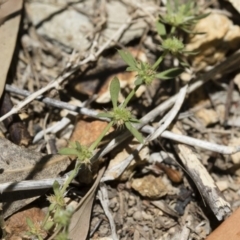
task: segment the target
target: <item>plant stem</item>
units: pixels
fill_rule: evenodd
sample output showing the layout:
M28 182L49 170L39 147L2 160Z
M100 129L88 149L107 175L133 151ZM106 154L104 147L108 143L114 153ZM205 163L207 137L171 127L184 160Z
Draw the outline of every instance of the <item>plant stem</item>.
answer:
M112 121L108 123L108 124L99 136L95 141L89 148L89 152L90 150L91 152L96 148L103 138L113 125L114 122Z
M157 68L160 64L166 55L167 55L168 51L165 50L163 53L154 64L152 68L154 70L158 69Z
M47 214L45 216L44 221L43 221L41 226L44 228L44 226L45 226L50 215L50 211L48 210ZM55 209L54 207L53 211Z
M73 169L71 173L64 184L61 190L61 193L63 196L67 188L72 181L74 179L78 172L81 166L81 165L82 164L77 162L74 169ZM48 219L50 215L50 214L49 210L46 215L42 224L43 228L47 222ZM51 211L54 212L55 208L54 206L54 209Z
M132 88L132 90L129 94L125 100L122 105L122 108L125 108L131 99L135 94L139 87L139 85L137 86L135 86L133 90Z
M61 190L61 191L62 196L65 192L67 188L72 181L74 179L78 172L81 166L81 163L77 162L74 169L73 169L71 173L64 184Z
M72 181L74 179L78 172L81 166L81 163L77 162L74 169L73 169L71 173L64 184L61 190L61 193L63 196L67 188ZM89 151L93 151L95 149L102 139L112 126L113 125L113 121L106 126L106 127L101 134L94 143L90 146ZM44 227L50 215L50 213L48 212L42 224L43 228ZM55 209L54 207L53 212Z

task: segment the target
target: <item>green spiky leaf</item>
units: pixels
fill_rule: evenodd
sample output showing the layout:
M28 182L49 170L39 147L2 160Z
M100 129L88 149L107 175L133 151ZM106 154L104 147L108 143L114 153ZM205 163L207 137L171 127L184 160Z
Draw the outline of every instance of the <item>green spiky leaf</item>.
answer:
M117 77L113 77L115 78L111 81L110 88L110 94L113 106L113 108L116 108L117 107L117 103L120 90L120 83L118 78Z
M179 58L180 64L182 66L185 68L190 68L190 65L184 60Z
M125 125L126 127L137 140L141 143L143 143L144 139L143 141L143 137L141 133L135 128L134 128L130 122L125 122Z
M201 20L201 19L205 18L211 14L210 12L208 13L199 15L194 18L194 20Z
M54 181L53 186L54 195L57 196L61 196L60 188L60 184L56 181Z
M34 224L31 219L27 217L26 220L28 226L30 226L28 227L32 229L33 227L34 229Z
M172 68L170 69L169 69L155 75L156 78L165 79L170 79L174 78L180 74L185 70L181 68Z
M75 141L76 147L79 152L81 150L81 146L79 142L77 141Z
M164 24L160 22L156 22L156 27L158 34L162 37L166 37L166 36L167 32L166 34L166 29Z
M140 120L137 119L133 117L134 118L130 118L130 122L135 123L140 123Z
M107 113L103 112L101 113L99 113L98 112L97 117L106 118L112 118L113 117L112 114L105 112Z
M143 79L141 78L137 78L134 83L136 85L134 86L139 86L143 84Z
M56 206L56 204L55 203L51 203L49 207L49 211L53 211Z
M71 148L61 148L58 152L59 154L64 155L78 155L79 151L78 153L77 149Z
M134 71L138 71L139 69L135 66L133 67L127 67L126 71L131 71L129 72Z
M118 50L118 52L123 60L132 68L134 68L132 69L136 68L136 64L137 66L135 58L132 56L130 52L123 50Z
M49 221L45 223L47 224L44 225L44 229L46 230L50 230L54 225L54 222L53 221Z
M152 70L156 70L157 68L161 63L163 61L164 55L161 55L154 64L152 68L154 69Z

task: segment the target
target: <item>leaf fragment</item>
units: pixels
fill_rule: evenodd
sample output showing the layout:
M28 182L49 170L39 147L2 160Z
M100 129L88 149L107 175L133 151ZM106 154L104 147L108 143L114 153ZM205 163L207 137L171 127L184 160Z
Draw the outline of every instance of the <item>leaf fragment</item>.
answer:
M140 143L143 143L144 139L143 141L143 137L141 133L135 128L134 128L130 122L125 122L125 125L126 127L132 134Z
M158 73L154 76L157 78L164 79L170 79L174 78L180 74L185 70L181 68L172 68L167 70L166 70L160 73Z
M134 57L132 56L130 52L122 50L118 50L118 52L123 60L132 68L135 69L136 67L136 61Z
M116 108L117 107L117 103L120 90L120 83L118 78L116 77L114 77L110 84L110 94L113 106L113 108Z

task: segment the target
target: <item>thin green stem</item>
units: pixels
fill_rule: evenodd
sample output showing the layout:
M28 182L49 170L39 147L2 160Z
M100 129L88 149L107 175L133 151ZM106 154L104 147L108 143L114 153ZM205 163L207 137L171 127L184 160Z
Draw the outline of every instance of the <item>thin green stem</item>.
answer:
M61 192L62 196L65 192L67 188L72 181L74 179L78 172L81 166L81 164L80 163L76 163L75 167L72 171L69 177L68 177L61 190ZM42 224L43 228L47 222L48 218L49 219L50 214L49 210L46 215ZM56 206L55 206L52 211L53 213L56 208Z
M44 229L45 224L46 225L48 218L49 220L50 213L48 209L47 215L46 213L43 223L42 221L42 226ZM54 207L53 211L55 209Z
M89 152L90 150L91 152L96 148L103 138L113 125L114 122L112 121L108 123L108 124L99 136L95 141L89 148Z
M69 176L61 189L61 194L63 195L65 192L67 188L72 181L76 176L81 166L81 163L77 162L74 169L72 171L70 175Z
M135 86L133 90L132 88L132 90L124 101L122 105L122 108L125 108L129 102L135 94L138 89L140 85L136 86Z
M154 64L152 68L154 69L152 70L156 70L157 68L160 64L166 55L167 55L168 51L165 50L163 53Z
M60 232L62 228L62 226L58 226L56 230L54 231L53 235L49 238L47 239L50 240L51 240L55 238Z
M74 179L78 172L82 164L77 162L74 169L73 169L71 173L64 184L61 190L61 192L62 196L65 192L67 188L72 181ZM107 132L109 131L113 124L113 121L106 126L106 127L101 134L94 143L90 146L89 150L92 151L95 149ZM46 215L42 225L44 227L48 220L50 215L50 213L49 211ZM53 210L54 212L55 208L55 206Z

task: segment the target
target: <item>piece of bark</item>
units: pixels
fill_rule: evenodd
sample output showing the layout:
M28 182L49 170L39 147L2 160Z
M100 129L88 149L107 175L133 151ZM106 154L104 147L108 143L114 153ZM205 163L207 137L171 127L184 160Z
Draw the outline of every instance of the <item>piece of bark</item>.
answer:
M197 188L206 202L213 212L216 217L219 221L223 219L231 210L230 204L226 201L217 186L212 178L200 161L200 158L194 148L188 146L183 144L177 144L176 146L178 154L188 174L192 179L197 187ZM173 132L178 134L182 134L180 128L174 127Z
M70 163L70 159L66 156L56 155L44 155L40 153L29 150L18 146L3 138L0 138L0 183L12 182L16 182L24 180L37 180L41 179L54 178L58 176L60 172L64 171ZM10 215L21 208L25 206L34 200L47 190L40 191L38 190L34 191L30 191L23 191L11 193L12 192L5 192L1 194L1 201L3 204L3 216L6 217Z
M1 35L0 42L0 61L1 65L0 74L0 99L4 89L7 76L12 59L12 58L14 51L21 17L23 1L21 0L16 1L14 0L10 0L6 1L1 1L0 4L0 37Z
M28 146L32 138L31 137L26 127L18 115L19 114L14 114L12 115L3 121L4 124L8 131L10 136L10 140L14 143L18 145L24 146ZM8 93L4 92L0 104L0 116L2 116L4 115L12 109L13 105L11 101L10 97Z
M239 208L228 218L216 229L208 236L206 240L227 240L225 239L234 240L239 240L240 238L240 229L239 225L240 219L240 208Z

